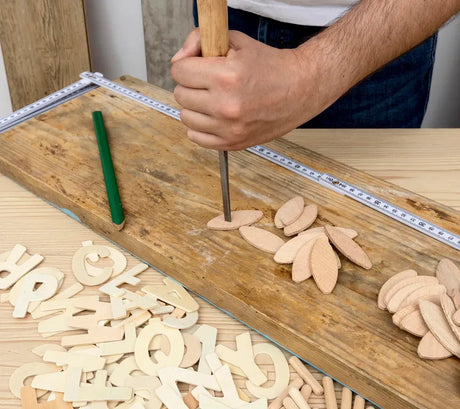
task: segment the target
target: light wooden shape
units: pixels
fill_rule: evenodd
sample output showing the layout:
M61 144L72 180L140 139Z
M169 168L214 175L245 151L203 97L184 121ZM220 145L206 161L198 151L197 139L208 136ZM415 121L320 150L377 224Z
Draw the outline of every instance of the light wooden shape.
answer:
M192 385L201 386L216 391L220 391L221 389L214 375L201 373L194 370L179 368L175 366L166 366L158 370L158 375L163 385L168 385L176 396L181 396L181 395L176 383L180 382Z
M298 252L308 241L322 237L325 237L325 234L320 232L316 232L311 234L307 235L296 236L288 241L275 253L274 257L274 261L281 264L286 264L293 263L295 257Z
M120 341L114 341L97 344L101 351L101 356L132 353L135 351L135 346L137 337L136 334L136 328L134 322L125 324L124 329L124 339Z
M453 302L451 298L446 294L442 294L440 298L441 302L441 307L444 313L448 323L452 331L455 335L460 342L460 326L457 326L453 320L453 316L455 312L455 307Z
M292 236L299 233L303 231L309 227L313 224L317 217L318 211L318 207L312 203L311 205L305 206L302 213L299 218L292 223L288 224L284 227L284 234L287 236Z
M436 304L440 304L440 296L446 293L446 287L440 283L435 285L422 287L410 293L403 301L399 306L398 310L407 306L411 304L418 305L419 300L422 299L429 300L436 303Z
M423 337L429 330L421 314L419 309L416 310L407 315L402 319L400 323L400 327L406 331L414 335L419 337Z
M183 400L188 409L197 409L199 406L199 401L196 399L195 399L191 393L192 392L188 392L183 398Z
M253 346L254 357L260 354L265 354L269 355L274 365L275 377L274 383L270 386L266 387L262 386L257 386L250 381L246 381L246 388L250 393L258 398L274 399L285 390L289 383L289 366L284 355L280 349L271 344L265 343L260 343Z
M392 313L398 311L405 300L415 291L420 290L425 287L429 287L436 284L438 280L434 277L426 276L418 276L413 279L412 283L405 286L396 291L389 300L387 306L388 311ZM431 291L427 288L421 291L424 292L428 292Z
M106 363L106 359L89 354L74 352L61 351L53 350L48 350L43 357L44 362L52 362L60 366L77 366L81 367L83 372L87 372L99 370L103 369Z
M337 409L337 402L334 388L334 384L332 378L326 376L322 378L322 382L324 391L324 396L326 405L326 409Z
M41 374L51 373L55 372L59 372L60 370L56 365L40 362L30 362L26 363L15 369L9 379L9 387L12 394L18 398L20 398L20 392L22 387L25 386L24 381L29 377L35 376ZM46 393L46 391L42 391L39 395L39 397Z
M310 385L306 384L304 384L301 388L300 390L302 395L304 398L304 399L308 401L312 393L312 389Z
M295 403L298 408L299 409L311 409L311 408L307 401L301 393L298 388L290 387L289 388L289 395Z
M358 236L358 232L357 231L353 229L335 226L335 228L339 230L350 238L353 239ZM307 230L300 232L299 235L303 235L321 232L325 234L325 230L324 226L320 226L318 227L310 228Z
M283 405L283 399L287 397L289 395L289 391L291 387L298 389L302 387L303 383L302 379L298 378L296 378L290 382L287 388L279 395L274 399L272 401L268 407L268 409L280 409Z
M43 357L47 351L53 350L54 351L58 351L65 352L66 350L65 348L60 345L56 344L48 343L50 344L42 344L32 349L32 352L36 355L40 357Z
M66 387L64 395L64 400L69 402L80 401L124 401L132 398L132 388L126 387L110 387L106 386L107 376L107 371L103 370L96 371L94 382L91 384L86 383L80 384L82 368L76 367L71 367L67 369L68 373Z
M361 396L357 395L355 395L353 406L353 409L365 409L365 401Z
M430 285L434 285L438 284L438 280L436 277L428 276L418 276L414 277L409 277L401 280L394 284L387 292L384 297L384 302L387 307L390 300L397 292L403 288L416 283L425 284L426 286ZM416 287L412 290L415 291Z
M201 356L201 352L202 350L200 341L195 335L187 333L181 333L184 340L185 352L181 362L179 366L182 368L188 368L192 366L198 362Z
M21 264L17 264L26 252L26 248L20 244L16 244L4 261L0 261L0 272L5 271L9 273L6 277L0 277L0 290L5 290L9 288L22 277L42 262L44 258L40 255L36 254L27 259L26 261Z
M143 287L143 291L161 300L178 308L180 308L187 312L193 312L199 310L199 305L192 297L185 288L172 279L166 278L163 281L164 285L151 285Z
M126 380L124 386L132 387L135 396L139 396L146 400L145 405L147 409L161 409L162 405L161 401L158 397L156 393L156 389L162 385L158 377L150 376L129 376Z
M136 341L134 354L136 362L139 367L145 374L155 376L158 374L158 370L167 366L179 366L184 354L184 341L179 330L164 326L159 318L152 318L147 326L142 329L138 336ZM155 356L157 363L154 363L150 357L149 350L149 345L152 339L158 335L165 335L168 339L170 346L170 352L167 356L163 352L158 351Z
M109 258L113 261L112 270L112 276L116 276L123 272L127 265L127 260L123 253L117 249L113 247L106 246L109 251L108 259ZM90 264L85 259L85 266L86 270L89 274L93 276L98 276L104 272L99 268ZM87 258L96 264L100 259L97 253L90 253ZM83 246L92 246L93 242L90 240L82 243Z
M435 337L430 330L421 340L418 345L417 352L420 358L425 359L436 360L448 358L452 356L452 353L443 346Z
M277 219L282 223L283 227L288 225L296 221L302 214L305 206L303 197L299 196L296 196L284 203L278 210L275 215L275 219Z
M109 257L110 251L107 246L98 246L95 245L91 246L83 246L78 249L74 255L72 261L72 270L75 277L82 285L93 286L102 284L112 276L113 268L111 267L104 267L97 276L90 275L86 268L87 264L86 259L90 254L95 253L100 257Z
M184 318L178 318L171 316L169 316L163 319L163 324L170 327L180 329L186 329L192 327L197 323L199 316L198 311L188 313L186 312Z
M273 254L275 254L281 246L286 242L282 239L273 233L268 231L257 227L251 226L243 226L239 228L240 235L250 244L260 250Z
M263 215L262 211L256 210L238 210L231 212L231 222L225 221L223 213L220 215L214 218L207 223L207 228L214 230L235 230L240 228L240 227L253 224L262 219Z
M205 324L201 324L192 334L197 337L200 341L202 345L201 354L197 371L207 374L211 374L211 370L205 358L208 355L215 352L216 343L217 337L217 328Z
M411 304L399 310L395 313L393 314L392 319L393 323L399 327L400 327L402 319L403 319L409 314L417 310L419 310L418 304Z
M384 283L379 292L378 297L378 307L383 310L386 309L386 304L385 299L388 292L393 286L403 280L417 276L417 271L410 269L409 270L405 270L398 273L393 276Z
M340 409L352 409L352 391L349 389L345 387L342 388L341 399L341 404Z
M54 275L34 273L29 273L24 278L24 282L13 312L13 317L18 318L23 318L26 316L29 303L35 301L42 301L52 297L56 292L58 288L58 281ZM35 291L36 284L41 284Z
M215 351L219 358L236 366L242 370L245 375L253 385L259 386L266 382L267 378L257 365L255 362L255 352L251 341L250 334L247 332L236 336L236 352L227 347L222 345L217 345Z
M299 408L291 397L287 397L283 399L283 405L285 409L299 409Z
M299 283L311 277L310 261L311 251L313 246L317 239L311 239L304 244L300 249L295 256L292 267L291 273L291 277L293 281Z
M315 242L312 248L310 258L310 267L314 280L321 292L325 294L330 294L333 290L337 282L338 276L338 268L334 252L327 237L320 237Z
M87 329L87 334L76 335L72 335L64 336L61 340L61 345L68 347L70 346L94 344L114 341L118 341L122 339L124 334L124 329L120 327L121 328L114 328L102 326L95 326Z
M231 374L230 369L227 365L223 365L213 373L222 392L223 396L222 398L218 398L220 402L224 403L231 407L244 407L248 403L240 399L238 391L234 381Z
M43 374L36 375L33 379L31 385L33 388L63 393L65 392L66 383L67 379L67 374L65 370L60 372L55 372Z
M323 395L324 391L321 385L314 377L308 369L297 356L293 356L289 358L289 363L296 372L304 381L306 383L311 386L313 392L317 395Z
M460 271L458 267L454 264L452 260L445 258L438 263L436 270L436 276L441 284L445 286L448 294L452 297L455 291L460 290Z
M21 388L20 395L23 409L73 409L72 403L63 401L63 393L56 393L54 399L48 401L44 403L38 404L37 399L36 390L29 386L25 386Z
M325 230L326 234L334 245L343 255L356 264L366 269L372 268L372 263L368 256L364 251L359 245L340 230L332 226L326 225Z
M453 315L453 320L456 325L460 326L460 310L457 310Z
M429 301L424 300L420 300L419 305L421 313L428 327L438 341L448 350L453 354L460 358L460 342L452 331L441 307Z
M123 284L137 285L141 281L136 276L147 269L149 266L143 263L139 263L127 271L109 281L109 282L100 287L99 286L99 291L114 297L122 297L126 290L118 287Z

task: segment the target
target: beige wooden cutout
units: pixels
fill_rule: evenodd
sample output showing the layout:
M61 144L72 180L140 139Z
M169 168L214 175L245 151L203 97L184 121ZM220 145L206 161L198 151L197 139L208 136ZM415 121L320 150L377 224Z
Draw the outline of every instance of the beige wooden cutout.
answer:
M159 318L154 318L150 320L148 325L142 329L137 338L135 346L135 359L138 366L145 374L155 376L157 375L159 369L169 366L178 366L182 360L185 348L183 338L179 330L164 326ZM155 355L156 363L154 363L150 357L149 350L149 344L154 337L161 334L167 336L169 341L170 349L169 355L165 355L162 351L158 351Z
M111 254L107 246L94 246L82 246L74 255L72 261L72 270L75 277L82 285L93 286L102 284L112 276L113 268L111 267L104 267L96 277L89 274L86 268L86 259L90 254L95 253L100 257L107 257Z
M312 389L310 385L306 384L304 384L301 388L300 390L302 395L308 403L308 400L310 397L312 393Z
M418 346L417 352L420 358L425 359L435 360L448 358L452 356L452 353L449 351L436 339L430 330L421 340Z
M312 248L310 258L310 268L314 279L321 292L328 294L332 292L337 282L338 276L338 269L336 260L333 249L330 245L327 237L321 237L316 240Z
M120 354L132 353L135 349L136 337L136 332L135 325L132 321L124 326L124 339L120 341L114 341L97 344L101 351L101 356Z
M438 280L436 277L428 276L417 276L415 277L410 277L402 280L398 282L389 289L384 298L384 301L387 307L391 299L398 291L410 285L415 284L421 284L421 286L435 285L438 284ZM412 287L414 292L417 289ZM406 296L410 294L408 293Z
M283 204L278 210L275 215L275 220L279 220L282 224L283 227L288 225L294 222L301 216L305 206L303 197L299 196L296 196Z
M35 319L42 318L46 316L51 315L55 313L55 311L50 311L45 309L48 302L52 302L58 300L66 300L73 297L84 289L84 286L79 283L75 283L64 290L60 291L53 297L47 301L41 302L37 309L33 310L31 314L32 318Z
M59 392L64 393L66 385L67 375L66 371L62 371L60 372L56 372L37 375L33 378L31 385L34 388L50 391Z
M87 329L87 334L76 335L72 335L64 336L61 340L61 345L68 347L68 346L85 345L101 343L105 342L118 341L122 339L124 334L123 328L116 328L101 326L95 326Z
M332 378L326 376L322 378L323 389L324 391L324 397L327 409L337 409L337 405L336 396L334 388L334 384Z
M312 239L305 243L300 249L295 256L292 267L291 277L293 281L299 283L311 277L310 261L311 251L313 246L317 239Z
M274 257L274 261L281 264L286 264L293 263L295 257L298 252L308 241L322 237L325 237L325 234L321 232L314 232L316 233L305 235L300 235L293 238L288 241L275 253Z
M449 351L456 356L460 358L460 342L452 331L441 307L429 301L421 300L419 303L420 310L425 321L428 327L438 341Z
M251 226L243 226L239 228L240 235L250 244L260 250L273 254L275 254L280 247L285 243L283 239L272 233L266 230L257 227Z
M316 219L318 213L318 209L316 205L312 204L304 207L303 211L299 218L292 223L285 226L284 229L284 234L287 236L292 236L299 233L303 231L312 225Z
M96 372L93 384L80 384L82 368L76 367L69 367L67 370L67 381L64 396L64 400L67 401L119 401L131 399L132 395L132 388L126 387L106 387L107 371L103 370L99 370Z
M287 397L289 394L289 389L292 387L298 389L302 387L303 383L302 379L298 378L296 378L290 382L287 388L271 402L268 408L269 409L281 409L283 405L283 399Z
M47 344L42 344L32 349L32 352L36 355L40 357L43 357L46 352L50 350L65 352L66 350L65 348L60 345L51 343Z
M353 409L365 409L365 399L358 395L355 395L353 407Z
M453 320L453 316L455 312L455 308L454 304L452 300L447 294L442 294L440 300L441 298L441 306L446 318L449 325L451 329L456 336L459 341L460 341L460 326L457 326Z
M100 293L101 292L117 298L122 297L126 290L118 287L123 284L137 285L141 281L136 276L147 269L148 265L140 263L135 266L122 274L114 278L110 281L99 288Z
M36 254L31 257L21 264L17 264L26 252L26 248L20 244L16 244L4 261L0 261L0 272L6 271L10 274L4 277L0 277L0 290L5 290L9 288L22 277L42 262L44 258L40 255Z
M227 405L219 400L219 398L212 397L212 396L207 394L201 393L199 401L200 407L202 409L233 409L232 407ZM244 409L267 409L267 400L264 398L262 398L250 403L247 403L243 406L238 407Z
M300 377L309 385L310 385L313 391L317 395L323 395L323 388L321 385L314 377L305 365L295 356L289 357L289 363Z
M58 281L55 276L47 274L32 273L27 274L24 278L24 282L22 286L20 295L18 297L13 313L13 317L18 318L24 318L27 313L27 310L30 302L35 301L43 301L53 296L56 292L58 288ZM40 283L40 285L35 291L34 287Z
M401 272L396 274L386 281L381 288L378 295L378 308L382 309L382 310L386 309L386 304L385 299L386 295L392 286L393 287L396 283L408 278L412 278L417 276L417 271L409 269L411 270L405 270Z
M439 280L439 282L445 286L449 295L453 297L454 292L460 290L460 271L454 263L450 259L444 258L438 264L436 270L436 276Z
M387 308L389 312L393 313L399 310L401 305L408 296L415 291L429 286L436 285L437 279L434 277L423 276L419 276L414 278L412 283L405 286L396 291L388 301ZM431 284L426 284L427 279ZM428 292L428 289L423 290ZM426 277L426 279L423 278Z
M122 299L110 296L110 302L112 309L112 315L114 319L121 319L127 317L128 313L125 304Z
M199 326L193 333L200 341L202 345L201 355L197 371L207 374L211 374L211 370L205 358L208 355L215 352L216 343L217 335L217 329L211 326L203 324Z
M288 386L290 375L288 363L282 351L272 344L264 343L260 343L253 346L253 350L255 357L259 354L265 354L269 355L273 362L275 373L275 381L270 387L257 386L250 381L246 381L246 387L249 392L256 397L261 398L273 399L283 392L284 389Z
M199 316L198 311L196 311L189 313L185 313L185 317L183 318L176 318L172 316L169 316L163 319L163 324L170 327L180 329L184 329L192 327L197 323Z
M423 337L429 330L421 314L419 309L416 310L407 315L402 319L400 323L400 327L406 331L414 335L419 337Z
M198 362L201 356L201 352L202 350L200 341L195 335L187 333L182 333L184 341L185 347L185 352L182 360L179 366L182 368L188 368L192 366Z
M422 287L410 293L400 305L398 308L398 310L407 306L411 304L418 305L419 300L422 299L429 300L436 303L436 304L440 305L440 296L446 293L446 289L444 285L440 284Z
M158 370L158 375L163 385L168 385L177 396L181 396L180 392L177 386L177 382L180 382L196 386L200 385L208 389L216 391L221 391L220 387L214 375L205 374L189 369L180 368L173 366L167 366Z
M286 409L299 409L299 408L292 398L289 396L283 399L283 407Z
M74 352L64 352L52 350L48 350L43 357L44 362L52 362L60 366L66 365L67 366L77 366L81 367L83 372L87 372L99 370L104 368L106 361L104 358L98 357L91 354L80 353Z
M20 395L21 400L23 409L73 409L73 405L69 402L64 402L62 393L57 393L54 399L40 404L37 402L37 398L35 389L29 386L25 386L21 388Z
M330 225L326 225L325 230L326 234L334 245L343 255L356 264L366 269L372 268L372 263L368 256L364 251L359 245L340 230Z
M188 392L183 398L183 400L188 409L196 409L199 407L199 403L198 400L195 399L191 393L192 392Z
M214 218L207 223L207 228L214 230L234 230L246 225L250 225L260 220L263 216L263 212L258 210L239 210L231 212L231 222L225 221L223 213L220 215Z
M109 251L108 259L109 258L113 261L112 270L112 277L116 276L123 272L127 265L127 260L123 253L122 253L117 249L107 246L105 246ZM85 266L86 270L89 274L93 276L97 276L103 273L101 269L90 264L85 259ZM100 259L97 253L88 254L87 258L94 263L97 263ZM82 243L82 246L92 246L93 242L90 240Z
M168 409L188 409L183 400L180 396L177 396L169 385L163 385L155 390L158 397Z
M181 285L169 278L164 278L163 281L164 285L151 285L143 287L143 291L169 304L182 309L187 312L193 312L199 310L199 305L185 289Z
M402 320L409 314L417 310L419 310L418 304L411 304L399 310L394 314L393 313L392 320L393 322L396 326L400 327L401 323Z
M31 362L22 365L16 369L12 374L9 379L9 387L12 394L18 398L20 398L20 392L22 387L25 386L24 382L28 377L32 377L41 374L56 372L60 372L60 368L55 365L41 362ZM43 396L47 391L41 391L38 397Z
M453 320L456 325L460 326L460 310L457 310L453 315Z
M232 364L238 367L243 371L245 375L253 385L259 386L267 381L267 377L260 369L255 362L253 348L249 332L246 332L236 336L236 352L223 345L217 345L215 351L218 357L224 361Z
M156 389L161 386L161 382L157 377L151 376L131 376L126 379L126 386L132 387L135 394L142 397L147 401L145 405L147 409L161 409L162 403L157 396Z
M339 230L350 238L353 239L358 236L358 233L354 230L349 228L339 227L335 226L335 228ZM325 230L324 226L320 226L320 227L311 228L302 232L299 233L299 235L303 235L316 233L320 232L325 234Z
M222 397L216 398L216 401L223 403L227 405L232 408L243 407L248 403L240 399L237 388L233 379L229 367L226 365L224 365L215 371L214 370L214 375L221 390L223 395Z

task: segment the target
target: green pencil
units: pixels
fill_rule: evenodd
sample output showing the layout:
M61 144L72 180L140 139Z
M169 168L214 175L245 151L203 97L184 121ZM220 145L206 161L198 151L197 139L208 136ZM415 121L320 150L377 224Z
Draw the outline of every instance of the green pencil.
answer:
M104 178L111 213L112 221L119 231L123 228L125 221L118 187L111 156L102 114L100 111L94 111L92 115L99 152Z

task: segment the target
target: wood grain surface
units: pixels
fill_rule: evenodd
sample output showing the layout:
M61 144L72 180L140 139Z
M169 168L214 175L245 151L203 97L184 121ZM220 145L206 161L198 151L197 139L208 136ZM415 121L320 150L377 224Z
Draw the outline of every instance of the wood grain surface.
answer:
M90 69L90 60L87 39L83 0L37 0L28 2L16 1L2 1L0 9L0 38L13 109L16 110L65 86L75 81L79 73Z
M179 122L103 90L95 90L15 128L4 134L0 140L0 170L40 196L72 211L86 224L178 280L189 288L327 372L385 408L437 408L440 401L447 407L457 407L460 403L458 362L454 358L437 362L421 361L416 354L418 339L406 334L393 325L389 314L376 308L378 288L394 273L414 267L422 274L433 275L438 260L446 256L460 263L459 252L308 180L244 151L230 153L230 172L232 209L261 209L266 216L258 225L271 228L275 210L288 198L299 194L319 207L318 225L329 223L356 229L360 233L356 240L369 255L375 267L367 272L344 260L337 286L331 295L322 295L312 281L296 284L290 280L290 267L276 265L270 256L251 247L235 232L208 231L205 227L207 221L222 211L217 153L194 146L186 140L185 129ZM459 233L459 212L434 202L283 140L269 143L270 147L322 172L328 172L369 191L452 231ZM91 111L99 109L103 111L127 219L124 231L118 232L112 229L91 120ZM122 83L170 104L171 95L127 76Z

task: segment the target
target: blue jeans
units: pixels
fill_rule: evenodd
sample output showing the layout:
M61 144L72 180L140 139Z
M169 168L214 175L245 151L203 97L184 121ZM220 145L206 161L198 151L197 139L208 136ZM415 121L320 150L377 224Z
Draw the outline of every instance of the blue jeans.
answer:
M437 33L429 38L419 45L383 67L351 89L327 109L300 127L323 128L420 128L425 113L428 101L436 47ZM323 27L305 26L284 23L240 10L228 8L229 29L241 31L255 39L276 48L295 48L321 31ZM194 9L195 24L197 25L196 3Z

